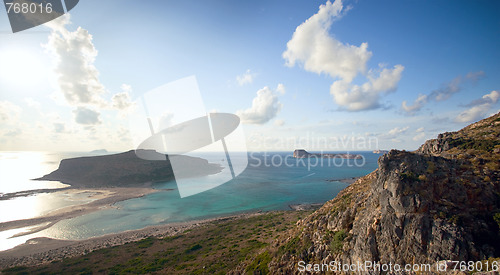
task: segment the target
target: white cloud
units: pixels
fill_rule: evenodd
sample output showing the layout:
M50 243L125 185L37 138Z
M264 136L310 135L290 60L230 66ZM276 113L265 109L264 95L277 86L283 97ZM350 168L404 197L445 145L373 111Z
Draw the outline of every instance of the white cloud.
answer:
M409 128L409 126L402 128L396 127L390 130L388 133L389 136L394 137L401 134L406 133Z
M381 94L396 91L398 82L401 78L402 71L404 70L404 67L400 65L396 65L393 69L383 68L378 75L371 69L368 77L369 81L360 86L358 85L354 85L344 80L335 81L330 88L330 92L333 96L337 104L338 104L350 111L357 111L373 109L381 107L380 102L379 104Z
M125 110L129 108L134 104L131 100L128 92L122 92L114 95L113 95L111 100L112 104L113 107L118 110Z
M273 92L270 88L265 87L257 91L257 96L253 99L251 107L245 110L240 110L235 113L241 118L242 123L253 124L263 124L274 118L278 114L282 107L282 104L279 102L277 93Z
M464 76L458 76L448 83L444 84L438 89L434 90L428 95L420 94L413 104L409 105L406 100L402 102L401 109L409 115L413 115L424 107L428 102L433 101L437 102L446 100L456 93L462 90L464 85L471 83L475 83L484 76L484 72L479 71L477 72L470 72Z
M493 91L488 94L484 95L481 99L475 100L465 106L471 107L464 111L457 116L455 120L458 122L470 122L478 120L484 117L495 103L497 103L500 97L500 93L497 91Z
M351 82L358 73L366 70L366 63L370 58L372 53L367 50L367 43L362 43L359 47L343 43L330 36L328 32L333 22L341 17L343 8L342 2L338 0L333 3L329 1L325 4L319 7L319 11L297 27L291 39L287 44L287 49L282 55L288 66L293 66L299 62L303 63L304 69L318 74L325 73L329 74L332 78L341 78Z
M22 109L18 106L14 104L9 101L0 101L0 122L3 124L12 124L16 123L19 118Z
M47 51L53 55L55 64L54 71L56 78L57 89L60 95L62 95L66 104L74 107L75 120L78 124L91 125L100 123L99 117L101 109L112 109L120 111L120 114L125 114L128 109L134 105L129 94L132 90L130 85L125 84L121 85L122 92L118 93L112 95L110 101L102 97L107 93L106 89L99 79L99 72L94 63L97 56L98 52L93 43L91 34L86 30L80 27L73 31L67 30L67 25L71 23L69 14L46 24L52 31L45 46Z
M119 87L125 92L130 93L132 92L132 88L131 85L127 84L123 84Z
M413 140L416 141L423 139L425 137L425 133L421 132L422 133L419 133L413 137Z
M305 70L319 74L325 73L337 80L330 86L330 91L336 103L348 111L358 111L377 108L381 106L379 102L381 94L394 91L401 77L401 73L405 68L401 65L397 65L392 68L383 68L367 71L367 63L373 54L368 49L368 43L362 43L359 47L340 42L328 34L333 22L341 18L348 9L344 8L341 0L337 0L333 3L329 2L320 6L319 11L297 27L291 39L287 44L287 50L282 54L287 66L293 66L297 63L302 63ZM368 80L360 86L351 83L358 74L365 75Z
M92 39L92 35L86 30L78 26L76 31L71 32L66 29L65 25L69 23L69 16L65 16L68 20L60 20L55 24L47 24L52 30L48 42L45 46L47 50L53 54L56 62L54 71L57 76L57 81L59 92L62 93L67 103L74 106L85 105L104 105L101 95L105 93L105 88L99 80L99 73L94 64L95 59L98 53L93 44Z
M276 89L276 92L281 95L284 95L286 92L285 86L283 84L279 83Z
M285 123L286 122L282 119L276 119L274 122L275 125L281 127L279 126L283 126Z
M401 108L406 112L409 114L413 114L423 108L424 106L427 102L427 95L421 94L420 93L418 97L412 105L408 105L407 101L403 101L402 104Z
M75 120L78 124L87 125L96 125L101 123L100 118L99 120L100 113L91 109L89 109L85 107L76 107L78 108L72 112L75 114Z
M419 128L414 132L417 133L413 138L414 141L417 141L423 139L425 136L425 131L424 127L420 127L422 128Z
M252 83L256 75L254 74L248 69L245 73L236 77L236 79L239 85L242 86L246 84L248 84Z

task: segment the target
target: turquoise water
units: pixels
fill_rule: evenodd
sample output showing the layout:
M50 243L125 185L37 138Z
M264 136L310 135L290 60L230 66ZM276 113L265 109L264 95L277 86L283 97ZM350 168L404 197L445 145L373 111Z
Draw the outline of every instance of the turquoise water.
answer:
M0 232L0 239L9 241L2 250L24 242L30 238L43 236L64 239L81 239L130 230L143 228L147 226L214 217L246 212L290 209L289 204L310 203L322 203L333 198L346 184L335 180L366 175L376 169L379 155L363 151L364 162L351 160L311 159L293 159L291 153L276 152L272 153L249 153L249 164L246 170L236 178L213 189L181 199L175 181L158 183L153 186L161 191L143 197L116 203L114 207L60 222L45 230L29 235L17 238L10 238L11 232ZM32 153L34 158L30 164L33 172L12 174L0 184L0 193L41 188L55 188L63 186L53 182L34 182L29 180L28 175L32 178L44 175L57 168L59 160L76 154ZM31 201L37 201L31 206L25 208L25 214L20 215L17 219L40 215L52 209L83 202L65 197L57 193L30 195ZM27 170L26 161L29 157L24 152L17 158L14 152L1 154L4 165L8 163L13 170L19 164L17 171ZM26 196L6 201L0 201L0 205L14 204L18 202L26 206ZM10 221L17 217L3 217ZM210 160L210 154L205 157ZM210 175L205 179L210 181Z
M155 189L175 189L151 194L144 197L120 202L116 204L117 209L108 209L60 222L45 232L53 237L67 239L78 239L127 230L137 229L152 225L221 216L231 214L260 210L265 211L290 209L289 204L310 203L322 203L333 198L341 190L348 185L337 181L327 181L334 179L341 179L366 175L376 168L376 162L379 156L371 153L363 153L365 160L364 166L359 167L353 164L353 160L344 160L344 164L340 166L340 159L335 163L328 164L325 158L323 165L313 160L308 165L307 160L288 158L288 163L284 162L285 156L291 156L291 153L278 153L253 153L249 159L249 164L246 170L235 179L215 188L196 195L180 199L175 181L156 184ZM279 164L278 158L284 160L280 165L272 165L271 160L274 156L274 164Z

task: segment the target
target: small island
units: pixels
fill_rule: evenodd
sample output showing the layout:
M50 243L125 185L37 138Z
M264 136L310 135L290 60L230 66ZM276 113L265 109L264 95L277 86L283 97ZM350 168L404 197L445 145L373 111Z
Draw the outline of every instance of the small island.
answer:
M295 151L294 149L293 157L296 158L308 158L312 157L321 158L332 158L353 159L360 159L364 158L361 155L357 154L351 154L347 153L341 154L337 154L327 153L329 154L323 153L310 153L303 149L296 149Z

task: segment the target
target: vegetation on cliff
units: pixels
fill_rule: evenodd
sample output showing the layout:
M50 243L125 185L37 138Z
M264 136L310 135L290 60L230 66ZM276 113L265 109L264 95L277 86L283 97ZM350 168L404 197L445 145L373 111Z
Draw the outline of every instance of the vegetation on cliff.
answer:
M479 261L500 257L500 113L471 125L457 132L440 134L437 139L429 140L414 152L392 150L378 159L379 168L343 190L337 196L311 215L297 223L296 227L290 230L287 235L280 238L266 251L272 258L268 264L269 272L276 274L288 274L299 273L297 264L300 260L307 263L328 264L333 260L344 263L371 261L383 263L413 264L432 263L443 260L468 261Z
M56 260L51 263L33 267L19 266L1 270L2 274L232 274L242 274L231 270L236 268L241 261L249 263L241 273L265 273L269 271L267 265L271 259L269 254L263 253L254 258L254 254L263 250L278 237L283 234L300 219L308 215L312 211L281 211L279 212L270 212L243 218L230 218L225 220L215 221L197 228L191 229L176 235L162 238L150 237L139 241L97 250L81 256Z
M93 252L87 255L35 268L17 267L3 272L52 272L145 273L163 272L174 273L211 274L215 272L238 274L297 274L299 261L317 264L328 264L333 260L348 264L367 261L397 264L426 264L444 260L459 261L499 261L500 251L500 113L455 132L440 134L437 139L427 141L415 152L393 150L379 158L379 168L346 188L316 211L307 215L302 212L270 213L253 218L212 225L164 239L148 239L118 247Z

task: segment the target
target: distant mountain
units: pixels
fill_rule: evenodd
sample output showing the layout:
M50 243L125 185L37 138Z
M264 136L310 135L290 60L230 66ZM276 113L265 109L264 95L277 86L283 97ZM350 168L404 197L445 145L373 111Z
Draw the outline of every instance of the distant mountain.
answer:
M240 267L239 271L248 270L250 265L259 259L267 259L259 265L262 270L275 274L298 274L298 262L317 264L328 264L334 261L351 264L359 262L372 261L389 264L412 264L433 263L444 260L467 261L477 261L500 256L500 113L468 126L457 132L440 134L437 139L428 140L415 152L393 150L378 159L378 169L347 187L321 208L306 218L298 221L296 226L283 237L277 239L272 247Z
M141 150L140 153L147 154L149 159L157 159L155 160L147 160L139 158L134 150L117 154L66 159L62 160L58 169L36 180L40 180L59 181L77 187L107 187L132 186L150 182L166 181L174 179L174 175L172 169L168 156L153 151ZM184 163L183 168L189 171L195 171L190 173L194 176L214 174L219 173L222 169L221 165L208 163L208 161L204 159L186 156L176 155L171 156Z

